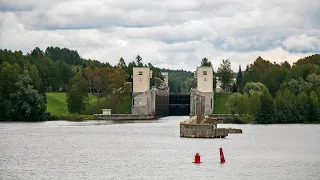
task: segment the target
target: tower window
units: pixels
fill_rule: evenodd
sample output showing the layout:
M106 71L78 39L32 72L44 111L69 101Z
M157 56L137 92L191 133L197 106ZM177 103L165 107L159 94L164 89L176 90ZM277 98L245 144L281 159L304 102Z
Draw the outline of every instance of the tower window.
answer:
M203 75L207 75L207 71L203 71Z
M143 72L141 71L138 72L139 75L143 75Z

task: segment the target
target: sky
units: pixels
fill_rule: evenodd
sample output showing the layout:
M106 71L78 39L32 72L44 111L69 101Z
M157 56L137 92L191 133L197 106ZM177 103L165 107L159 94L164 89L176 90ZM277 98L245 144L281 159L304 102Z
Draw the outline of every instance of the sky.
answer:
M43 50L49 46L64 47L78 51L79 55L84 58L96 59L102 62L108 62L115 65L122 56L127 63L133 61L139 53L144 63L150 62L155 66L162 68L177 69L184 69L192 72L199 66L202 58L208 58L216 71L223 59L229 59L233 70L237 71L240 64L243 70L259 56L272 62L279 62L287 61L292 64L300 58L320 52L320 1L314 0L190 0L178 0L172 1L164 0L46 0L0 0L0 49L20 50L25 53L31 52L36 46Z

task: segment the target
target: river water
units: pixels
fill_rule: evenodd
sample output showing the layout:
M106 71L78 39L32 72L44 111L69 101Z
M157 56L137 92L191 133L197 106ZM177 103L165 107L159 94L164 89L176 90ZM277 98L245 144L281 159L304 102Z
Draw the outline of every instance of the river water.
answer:
M226 179L230 180L237 179L253 180L260 179L320 179L320 125L240 125L222 124L217 127L233 127L242 129L244 134L230 134L226 139L192 139L179 137L179 122L188 117L167 117L159 120L149 121L115 123L111 121L95 121L79 122L57 121L34 123L0 123L0 180L39 179L122 179ZM226 163L219 164L219 147L223 147ZM192 164L196 152L200 153L202 164Z

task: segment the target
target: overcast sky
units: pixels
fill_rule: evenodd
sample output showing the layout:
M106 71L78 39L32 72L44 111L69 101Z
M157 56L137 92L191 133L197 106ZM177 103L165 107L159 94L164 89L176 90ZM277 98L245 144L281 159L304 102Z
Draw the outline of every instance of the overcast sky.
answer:
M245 69L246 64L252 63L259 55L273 62L281 62L286 60L291 63L302 57L320 52L320 0L314 0L209 0L76 0L0 0L0 49L22 50L24 53L29 52L37 46L44 50L48 46L57 46L77 50L81 57L95 59L103 62L107 61L114 65L123 57L126 62L132 61L139 53L145 63L150 62L155 65L162 68L194 70L199 64L202 58L206 57L213 63L215 71L223 58L231 61L233 70L237 71L239 64Z

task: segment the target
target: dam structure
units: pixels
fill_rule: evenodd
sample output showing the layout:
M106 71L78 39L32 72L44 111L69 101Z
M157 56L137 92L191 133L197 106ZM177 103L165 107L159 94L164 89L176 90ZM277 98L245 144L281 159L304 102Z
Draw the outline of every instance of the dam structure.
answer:
M164 79L161 84L158 88L154 87L155 86L150 87L150 80L152 77L152 71L147 67L134 67L133 70L133 77L132 75L133 80L132 101L132 109L131 113L136 115L140 114L154 116L154 118L163 117L168 115L169 111L169 96L168 77L168 73L162 73Z
M193 116L197 114L197 111L201 110L198 108L197 110L197 103L200 102L200 98L201 100L201 104L200 108L202 108L201 111L203 110L203 114L207 116L213 113L214 103L214 99L213 74L213 68L210 66L205 66L201 67L197 67L196 71L194 73L194 77L196 80L197 84L196 88L192 88L190 91L190 116Z
M197 83L196 87L190 89L190 93L170 93L169 83L169 72L161 72L162 78L153 77L152 72L149 67L133 67L132 74L132 91L131 114L111 114L105 112L111 112L107 109L103 109L104 114L94 114L99 119L122 120L120 119L129 120L156 119L161 117L170 116L195 116L201 114L201 117L212 115L214 102L213 95L214 92L213 87L213 68L210 66L205 66L203 67L198 67L194 73L194 77ZM154 86L150 83L152 78L162 81L160 85Z

